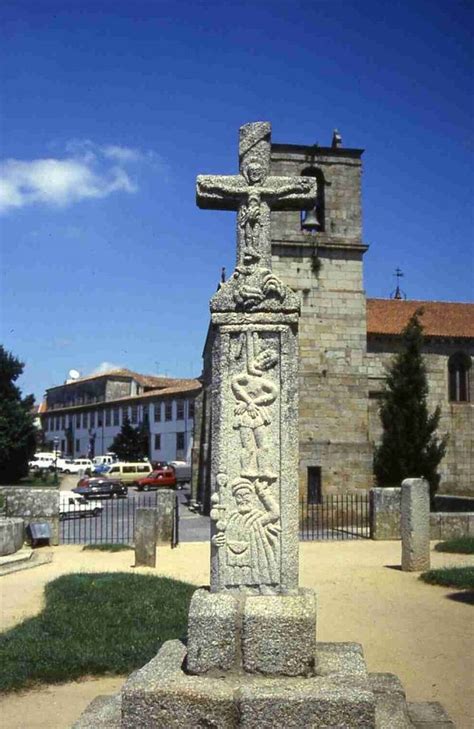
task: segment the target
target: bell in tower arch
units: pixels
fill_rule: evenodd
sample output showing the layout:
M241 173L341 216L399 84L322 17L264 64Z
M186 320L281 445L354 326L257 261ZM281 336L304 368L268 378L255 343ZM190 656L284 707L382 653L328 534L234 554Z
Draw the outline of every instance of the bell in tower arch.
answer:
M304 214L301 224L302 229L309 232L313 232L321 229L321 225L317 213L317 205L315 207L309 210Z

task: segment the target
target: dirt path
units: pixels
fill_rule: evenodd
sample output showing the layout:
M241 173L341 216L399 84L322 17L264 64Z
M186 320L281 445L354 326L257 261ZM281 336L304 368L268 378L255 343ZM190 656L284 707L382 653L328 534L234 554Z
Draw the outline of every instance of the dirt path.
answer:
M472 695L472 679L474 675L474 656L472 646L474 610L472 606L452 598L454 590L423 584L417 574L403 573L394 567L400 562L400 542L348 542L304 543L300 545L301 564L300 583L318 591L318 639L324 641L357 641L363 644L369 670L396 673L404 683L409 700L438 700L443 703L460 729L469 729L473 726L474 706ZM0 619L3 630L41 611L44 585L59 575L72 572L133 570L133 551L114 553L83 552L80 546L55 547L53 563L3 577L0 581ZM67 729L96 695L117 692L124 678L108 677L52 686L9 695L0 699L0 726L4 729ZM209 546L202 543L184 543L174 550L159 550L157 570L142 568L133 571L168 575L198 585L209 583ZM449 564L474 564L474 558L432 552L432 567Z

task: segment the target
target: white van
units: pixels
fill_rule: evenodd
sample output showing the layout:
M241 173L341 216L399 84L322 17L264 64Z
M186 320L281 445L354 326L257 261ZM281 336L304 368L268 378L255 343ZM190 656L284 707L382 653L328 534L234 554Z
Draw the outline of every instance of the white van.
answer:
M59 462L61 454L59 451L56 455L54 452L39 452L34 455L32 460L28 464L29 468L33 470L47 469L54 468L56 458Z
M60 491L59 518L61 521L69 518L78 518L90 516L97 517L103 510L103 505L101 501L90 502L83 497L78 495L71 491Z
M92 470L93 465L91 459L77 459L65 461L61 469L62 473L67 474L79 474L82 470L85 474L88 470Z
M132 484L145 477L154 470L149 462L116 462L112 464L107 472L107 477L119 479L125 483Z
M107 454L105 455L95 456L92 460L94 466L99 465L110 465L114 463L117 459L112 455L111 454Z

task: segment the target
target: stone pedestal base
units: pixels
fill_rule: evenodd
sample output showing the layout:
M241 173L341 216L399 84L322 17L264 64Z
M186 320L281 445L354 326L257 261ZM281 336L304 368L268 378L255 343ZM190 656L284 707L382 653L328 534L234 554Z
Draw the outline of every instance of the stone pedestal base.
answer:
M195 676L185 673L186 647L179 641L168 641L148 664L130 676L119 695L96 698L72 729L193 729L197 727L211 727L215 729L300 729L305 726L314 729L454 729L454 725L438 703L407 705L403 689L397 677L390 674L367 674L361 646L351 643L317 644L315 658L315 675L308 677L269 677L236 671L223 672L219 675Z

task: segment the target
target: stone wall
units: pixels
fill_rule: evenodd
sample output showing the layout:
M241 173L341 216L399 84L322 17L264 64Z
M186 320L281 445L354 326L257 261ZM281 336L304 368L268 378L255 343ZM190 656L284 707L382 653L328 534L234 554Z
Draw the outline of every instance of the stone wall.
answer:
M307 495L308 467L320 466L322 492L326 494L369 488L372 484L372 446L368 439L368 385L365 359L366 345L366 306L362 275L364 246L361 239L360 178L361 171L360 150L313 150L312 163L308 163L308 149L275 144L272 153L272 174L298 175L311 166L322 171L324 178L324 231L312 234L301 231L299 214L294 212L275 212L272 216L272 236L273 270L278 277L300 295L301 315L299 326L299 477L300 495Z
M375 540L397 540L401 538L400 528L401 506L401 488L372 488L370 494L370 506L371 538ZM430 512L430 540L444 540L461 536L474 536L474 512Z
M429 391L428 401L431 412L439 404L441 408L441 416L439 430L441 434L448 433L449 437L447 452L440 466L441 479L439 492L444 493L470 495L474 497L474 404L470 402L450 402L448 394L448 360L450 356L461 349L468 352L474 361L474 349L459 342L429 339L425 342L424 355L428 375ZM368 340L367 362L369 379L369 389L371 396L369 400L369 426L370 440L376 443L380 441L381 433L381 425L378 413L379 401L376 396L383 386L386 368L390 363L393 356L400 349L400 344L394 337L370 336Z
M50 524L52 533L51 544L55 545L59 544L59 490L51 488L41 488L6 486L0 488L0 492L5 496L6 502L6 515L9 517L20 517L24 520L25 530L29 523L34 522L46 522Z

